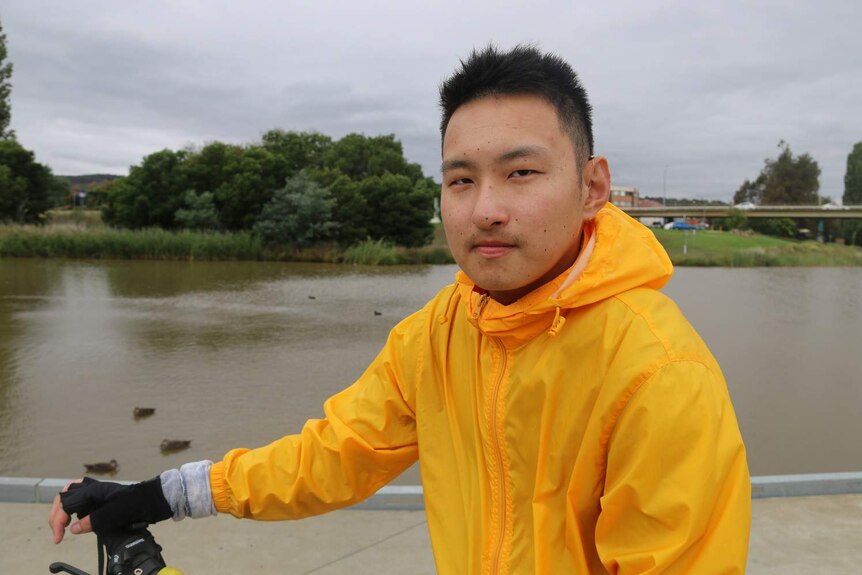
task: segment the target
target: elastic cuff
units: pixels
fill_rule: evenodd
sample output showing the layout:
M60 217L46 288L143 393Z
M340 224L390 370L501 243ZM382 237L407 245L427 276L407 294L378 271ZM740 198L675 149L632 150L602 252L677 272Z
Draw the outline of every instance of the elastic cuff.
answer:
M228 492L227 484L224 477L224 460L213 464L209 471L210 484L212 492L213 502L216 510L221 513L231 513L231 507L230 500L227 494Z

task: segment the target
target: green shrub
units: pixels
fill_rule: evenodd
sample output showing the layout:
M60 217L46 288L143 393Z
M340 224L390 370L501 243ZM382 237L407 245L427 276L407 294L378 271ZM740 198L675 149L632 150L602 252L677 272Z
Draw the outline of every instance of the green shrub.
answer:
M797 233L797 226L794 220L787 218L767 218L767 219L750 220L750 227L755 231L767 235L788 238L794 238Z
M195 230L217 230L220 226L217 211L215 207L213 194L209 192L198 194L190 190L185 193L183 197L184 207L179 209L175 213L175 222L181 228Z
M275 191L270 202L265 205L253 229L267 244L293 245L303 247L320 243L332 238L338 226L332 219L332 212L335 202L328 189L309 179L305 172L301 172L295 176L287 179L285 185L282 189Z
M749 229L749 221L746 215L742 210L736 209L731 209L726 217L722 219L720 225L722 229L729 230L745 230Z

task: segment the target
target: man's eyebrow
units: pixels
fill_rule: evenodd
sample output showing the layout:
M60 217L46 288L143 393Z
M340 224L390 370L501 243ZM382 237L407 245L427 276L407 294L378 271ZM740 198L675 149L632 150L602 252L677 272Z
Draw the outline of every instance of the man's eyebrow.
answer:
M471 168L475 167L475 163L469 160L463 159L452 159L443 161L441 165L441 172L445 174L448 171L465 168Z
M500 164L508 162L512 160L523 158L527 158L539 156L545 156L549 154L549 150L544 147L536 145L525 145L513 149L503 154L497 158L496 163Z
M550 153L548 149L542 146L536 145L523 145L515 148L497 157L495 163L500 164L504 164L513 160L523 158L528 158L540 156L546 156ZM448 171L465 168L468 169L473 168L477 165L472 161L468 159L452 159L443 161L441 165L441 172L445 174Z

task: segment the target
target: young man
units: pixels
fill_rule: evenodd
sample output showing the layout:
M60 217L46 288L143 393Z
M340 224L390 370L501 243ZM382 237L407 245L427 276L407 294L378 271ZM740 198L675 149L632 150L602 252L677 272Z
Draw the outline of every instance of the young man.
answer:
M670 277L673 266L651 232L607 203L611 180L606 158L593 156L590 111L585 91L566 62L527 46L503 53L491 48L473 54L442 87L442 218L452 253L461 268L454 283L393 329L383 350L357 382L325 403L326 419L308 421L300 432L255 450L233 449L220 463L196 462L129 488L102 483L74 484L62 502L85 499L95 511L73 525L73 532L108 530L131 521L204 516L220 512L257 519L294 519L350 505L368 497L419 458L430 534L438 572L445 574L514 573L742 573L745 567L750 519L750 486L743 444L721 371L702 341L670 300L657 291ZM55 541L60 541L70 518L57 498L50 519Z

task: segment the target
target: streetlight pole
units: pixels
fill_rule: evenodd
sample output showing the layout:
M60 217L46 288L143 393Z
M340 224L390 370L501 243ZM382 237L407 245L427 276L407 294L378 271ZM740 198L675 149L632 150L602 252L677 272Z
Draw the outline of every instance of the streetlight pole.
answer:
M664 168L663 183L663 199L662 206L666 208L666 188L667 174L667 170L669 166L667 163Z

